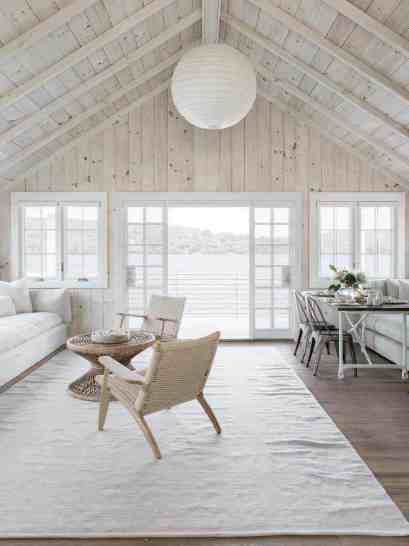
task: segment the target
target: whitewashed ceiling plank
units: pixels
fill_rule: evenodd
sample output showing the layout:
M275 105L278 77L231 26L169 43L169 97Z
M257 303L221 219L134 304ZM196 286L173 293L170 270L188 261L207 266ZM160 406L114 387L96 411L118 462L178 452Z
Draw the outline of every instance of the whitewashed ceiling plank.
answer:
M280 21L292 30L318 46L337 59L346 64L377 85L382 87L387 91L392 93L401 100L406 101L409 105L409 91L403 88L384 75L380 73L364 62L347 51L337 46L321 35L321 34L305 25L300 21L290 16L282 10L274 6L267 0L248 0L253 4Z
M36 26L39 22L39 18L34 14L26 0L14 0L12 1L4 1L0 3L0 11L12 24L15 27L17 34L21 34Z
M69 21L77 14L93 4L96 0L76 0L70 4L28 30L5 45L0 50L0 63L2 63L7 59L14 56L31 47L37 42ZM29 9L28 11L39 13L35 7L35 3L33 1L34 6L33 10ZM9 3L14 5L17 3L14 1ZM42 10L41 15L45 15Z
M67 123L63 125L56 131L46 136L46 138L35 142L35 144L25 149L16 156L12 157L0 164L0 171L5 172L11 168L20 161L25 159L68 131L90 117L98 113L102 110L109 104L121 99L129 91L134 88L141 86L156 76L172 66L178 61L185 52L185 50L181 50L176 54L170 57L147 72L138 80L132 82L128 88L121 88L112 95L104 97L104 102L98 103L92 108L87 110L75 117Z
M77 85L66 95L47 105L44 109L23 121L22 123L11 128L5 133L0 135L0 143L6 142L11 140L18 134L23 131L29 130L30 127L54 112L62 108L74 100L77 99L108 79L114 74L127 67L131 64L142 58L150 52L166 43L172 37L201 19L201 10L196 10L174 25L166 30L162 35L149 42L135 52L127 58L122 59L101 73L89 80Z
M405 38L394 32L389 28L375 19L346 0L324 0L326 4L330 6L350 19L354 21L360 26L372 34L378 37L382 41L406 57L409 57L409 43Z
M104 33L69 55L62 60L23 84L7 93L0 98L0 108L12 104L38 87L43 86L45 82L56 77L67 69L75 65L82 60L105 45L115 40L122 34L142 21L151 17L157 13L164 7L174 2L174 0L153 0L151 3L117 25Z
M374 107L369 103L353 95L326 76L315 69L305 62L290 54L285 50L280 48L270 41L252 30L248 25L242 23L231 17L226 16L224 20L230 25L238 31L243 33L255 43L279 57L298 70L303 72L343 100L358 108L372 118L389 127L396 133L405 138L409 138L409 131L398 123L393 120L380 109ZM298 84L296 73L293 78L287 78L294 83ZM280 73L276 76L280 78Z

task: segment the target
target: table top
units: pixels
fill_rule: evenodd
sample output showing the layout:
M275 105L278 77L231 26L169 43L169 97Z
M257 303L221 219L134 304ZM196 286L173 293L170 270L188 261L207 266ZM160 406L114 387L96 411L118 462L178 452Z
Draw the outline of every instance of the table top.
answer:
M76 353L86 355L94 355L101 356L105 355L115 357L115 356L120 357L136 355L145 349L154 344L156 339L153 334L142 332L131 332L131 336L129 340L121 343L113 344L109 344L93 343L91 340L91 334L89 333L72 337L67 340L67 348Z

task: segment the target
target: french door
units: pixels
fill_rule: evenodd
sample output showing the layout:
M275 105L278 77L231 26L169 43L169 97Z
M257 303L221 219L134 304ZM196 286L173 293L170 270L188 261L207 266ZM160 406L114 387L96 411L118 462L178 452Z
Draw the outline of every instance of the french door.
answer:
M300 249L302 237L302 203L300 194L217 194L212 200L213 194L152 194L118 193L114 208L116 212L115 235L117 274L118 310L128 309L133 312L141 312L146 309L151 295L160 293L187 297L187 303L181 333L182 337L195 337L219 328L224 339L291 338L293 329L292 289L301 285L302 261Z

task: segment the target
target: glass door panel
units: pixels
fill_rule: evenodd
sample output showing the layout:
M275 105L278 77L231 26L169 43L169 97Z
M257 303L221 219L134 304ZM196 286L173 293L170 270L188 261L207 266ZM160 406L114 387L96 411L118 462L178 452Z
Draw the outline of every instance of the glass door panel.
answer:
M253 277L250 283L253 295L253 337L258 338L266 338L289 335L291 324L291 315L290 292L292 284L292 270L294 266L293 254L291 247L293 243L291 235L292 207L285 205L272 206L268 207L254 207L254 212L252 226L253 266Z

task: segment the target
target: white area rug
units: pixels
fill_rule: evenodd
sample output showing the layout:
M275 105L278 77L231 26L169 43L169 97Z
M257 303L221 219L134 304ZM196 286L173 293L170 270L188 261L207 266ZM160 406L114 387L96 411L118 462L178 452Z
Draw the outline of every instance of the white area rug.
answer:
M165 458L155 462L148 446L127 412L117 403L111 404L105 432L96 432L98 404L74 399L67 394L66 387L87 365L80 358L65 351L0 397L0 483L0 537L55 536L89 537L94 536L247 536L281 534L354 534L409 535L409 525L365 464L296 375L270 346L253 348L251 361L247 360L249 353L236 346L220 348L206 394L223 427L223 433L219 438L196 402L149 418Z

